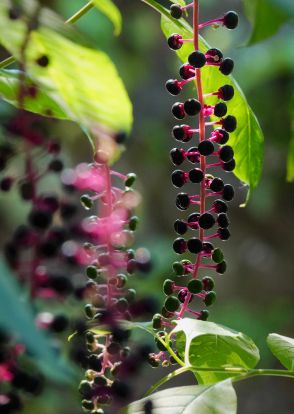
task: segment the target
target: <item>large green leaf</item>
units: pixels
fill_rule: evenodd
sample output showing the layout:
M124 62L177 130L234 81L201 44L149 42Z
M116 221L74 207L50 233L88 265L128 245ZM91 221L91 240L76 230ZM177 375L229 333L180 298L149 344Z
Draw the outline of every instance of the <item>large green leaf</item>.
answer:
M235 92L235 96L231 101L227 102L228 112L236 117L238 121L238 127L236 131L230 134L230 139L229 143L233 148L235 153L236 165L234 173L240 180L249 185L248 199L253 189L257 186L262 172L263 158L263 134L259 124L240 87L233 77L224 76L216 68L208 66L202 69L203 75L203 87L204 93L208 93L217 91L219 87L225 84L230 84L234 86ZM170 15L162 14L162 29L166 37L169 37L172 33L179 32L186 38L192 38L192 28L183 20L178 21L171 19ZM178 56L183 62L187 62L188 55L192 52L194 46L190 43L185 43L182 48L177 51ZM201 37L200 42L200 47L202 51L206 51L210 47ZM217 101L217 97L212 97L206 100L208 103L213 104Z
M287 167L287 179L289 182L294 181L294 120L294 95L291 101L291 105L290 110L292 122L292 135L290 141L288 152Z
M294 370L294 339L274 333L267 336L267 343L271 351L281 363L284 366L289 370Z
M95 131L100 124L113 130L129 132L132 124L132 106L124 86L113 63L105 53L87 48L74 43L49 29L41 26L38 30L31 33L30 40L26 52L26 68L28 76L34 81L45 88L46 93L53 99L58 98L58 103L69 119L73 120L85 127ZM0 3L0 41L18 60L20 56L20 51L25 31L24 21L10 21L7 16L7 0ZM42 55L47 55L49 59L49 66L41 67L35 62Z
M178 321L176 327L173 331L176 335L177 350L184 359L187 366L193 366L201 368L218 368L233 367L254 368L259 360L259 353L258 349L252 340L248 337L241 333L211 322L201 321L187 318ZM206 384L220 381L233 375L232 373L221 373L209 371L199 371L195 373L200 384Z
M120 12L116 5L110 0L92 0L92 2L98 10L99 10L108 17L111 22L113 23L115 31L114 30L115 35L119 35L121 31L122 25L122 17Z
M279 4L275 4L272 0L243 0L244 8L248 18L253 26L251 35L248 44L253 44L259 42L268 38L274 35L280 28L289 18L289 15L280 4L280 0L279 0Z
M58 356L51 346L49 338L42 332L36 328L34 321L34 316L29 305L25 302L18 286L15 280L15 275L12 274L2 260L0 260L0 326L14 334L21 343L23 343L34 358L34 360L41 370L52 380L62 382L68 383L76 380L75 373L69 362Z
M48 116L61 119L67 119L67 115L58 104L58 96L53 97L46 93L46 88L38 88L27 75L25 78L25 86L27 89L32 88L33 95L27 95L24 100L23 105L26 110L40 114L44 116ZM0 70L0 97L14 106L18 106L19 92L19 87L20 71L14 70ZM35 92L37 97L34 97Z
M173 388L158 392L148 397L130 404L124 412L126 414L144 414L144 405L151 400L152 408L152 413L157 414L231 414L235 414L237 411L237 399L235 391L230 380L226 380L213 385L205 386L201 385L195 386L188 386Z

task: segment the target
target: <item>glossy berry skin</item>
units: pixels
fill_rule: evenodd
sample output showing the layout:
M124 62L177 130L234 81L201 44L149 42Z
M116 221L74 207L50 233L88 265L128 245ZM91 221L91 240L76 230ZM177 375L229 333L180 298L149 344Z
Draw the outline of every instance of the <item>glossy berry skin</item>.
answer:
M219 238L224 241L228 240L230 237L230 233L228 229L226 228L219 228L218 231Z
M183 44L182 40L182 36L178 34L174 34L170 36L167 41L169 46L172 50L177 50L181 48Z
M182 164L185 159L184 155L183 155L182 151L177 148L173 148L170 152L170 156L173 163L173 164L177 166Z
M184 254L187 249L187 245L186 241L182 238L177 238L174 242L173 244L173 248L176 253L179 254Z
M198 148L196 147L192 147L188 149L187 159L193 164L201 162L200 161L200 154L196 152L198 152ZM198 154L195 154L196 153Z
M230 75L232 72L234 68L234 63L232 59L228 58L225 58L220 65L219 69L222 74L226 75Z
M195 99L188 99L184 104L184 110L186 114L190 116L194 116L198 114L201 110L201 105L199 101Z
M207 293L205 297L204 302L206 306L210 306L215 302L216 298L216 293L213 291L211 291Z
M193 213L189 215L188 219L189 227L192 229L198 229L199 225L198 226L198 222L200 215L200 213Z
M172 106L172 113L176 119L180 119L178 120L184 119L186 114L185 115L184 106L182 103L178 102Z
M236 166L236 163L234 159L233 159L228 162L224 163L222 167L226 172L230 172L234 170Z
M186 142L190 141L192 137L192 132L190 132L190 127L187 125L176 125L173 129L172 133L173 133L174 138L179 141Z
M217 217L217 223L219 226L219 227L223 228L227 228L229 226L229 222L228 217L225 213L220 213Z
M189 194L183 193L179 193L176 199L176 206L181 210L185 210L189 207L190 203L190 199L188 195Z
M216 142L222 145L226 144L229 139L229 135L228 132L223 129L219 129L221 128L214 130L214 133L217 133L217 138Z
M223 100L226 101L227 101L231 100L234 96L234 89L232 85L226 84L219 88L218 93L218 97Z
M204 54L202 52L198 51L194 51L189 55L188 60L189 64L193 66L195 68L199 68L203 67L206 63L206 58Z
M180 94L180 93L182 89L177 80L173 80L171 79L167 81L165 85L167 90L170 94L175 96Z
M213 290L215 283L214 285L214 281L211 277L207 276L202 279L202 284L203 288L205 291L209 291Z
M190 293L195 294L197 294L201 292L202 290L202 282L200 280L196 279L191 279L193 280L190 280L187 286Z
M234 29L238 26L239 18L237 13L233 11L228 11L224 16L223 21L223 25L227 27L229 29Z
M218 199L213 202L213 207L216 213L226 213L228 211L228 207L224 200L220 200L222 199Z
M222 53L219 49L215 48L212 48L208 50L205 55L206 57L207 63L216 63L221 62L223 58L223 54Z
M174 284L174 282L172 280L168 279L164 281L163 288L164 293L168 296L172 294L174 290L173 288Z
M188 293L187 289L181 289L178 294L178 298L181 303L184 303L188 294ZM189 303L191 303L193 299L193 296L191 296L189 300Z
M170 12L172 17L176 19L180 19L182 17L183 13L183 12L180 5L176 4L174 4L170 6Z
M208 213L203 213L199 218L199 226L204 229L210 229L215 224L215 220L212 214Z
M195 70L192 65L186 64L185 64L180 67L179 73L182 79L187 80L193 77L195 77Z
M235 117L231 115L228 115L227 117L222 120L222 125L224 129L228 132L232 132L236 130L237 126L237 121Z
M214 115L218 117L222 117L226 115L227 113L227 107L225 103L221 102L220 102L216 104L214 110Z
M234 197L234 189L232 185L228 184L227 183L224 187L223 192L223 199L227 201L231 201Z
M174 312L177 311L180 305L179 299L174 296L169 296L165 301L164 306L166 310L170 312Z
M203 180L204 176L204 175L201 169L197 168L195 168L189 171L189 178L192 183L199 183Z
M234 156L234 152L231 146L225 145L220 149L219 154L220 159L225 162L228 162L232 160Z
M214 151L214 146L212 142L208 140L207 140L200 142L198 146L198 150L200 154L204 156L208 156L212 154Z
M187 224L182 220L177 219L174 224L174 228L177 234L178 233L179 235L183 235L187 232L188 228Z
M188 250L192 253L197 254L201 252L203 247L203 245L200 239L194 237L190 239L189 239L187 243Z
M215 177L211 182L209 188L214 192L219 192L223 190L224 186L223 180L219 178Z
M178 188L182 187L185 183L186 182L185 175L184 171L180 170L175 170L172 174L172 182L174 186Z

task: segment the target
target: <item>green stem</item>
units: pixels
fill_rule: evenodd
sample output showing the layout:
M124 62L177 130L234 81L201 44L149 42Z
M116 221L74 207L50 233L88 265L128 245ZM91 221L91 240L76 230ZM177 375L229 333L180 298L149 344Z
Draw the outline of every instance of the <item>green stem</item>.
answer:
M0 69L2 69L10 65L15 62L15 58L12 56L11 56L6 59L0 62Z
M67 20L66 19L65 24L72 24L76 22L78 20L85 14L94 7L94 4L90 0L86 5L77 12Z
M162 378L151 387L150 388L145 395L146 397L150 395L158 388L166 382L170 380L176 376L181 374L190 370L190 369L186 367L182 367L174 371L166 376Z
M177 363L183 367L185 365L183 361L178 357L170 346L169 343L170 338L168 334L167 338L167 342L161 337L158 335L156 335L156 338L164 345L166 349L169 353L177 362Z
M72 24L76 22L77 21L90 10L94 7L92 1L89 1L86 5L77 12L67 20L66 19L65 24ZM9 57L1 62L0 63L0 69L2 69L11 64L15 62L17 60L12 56Z

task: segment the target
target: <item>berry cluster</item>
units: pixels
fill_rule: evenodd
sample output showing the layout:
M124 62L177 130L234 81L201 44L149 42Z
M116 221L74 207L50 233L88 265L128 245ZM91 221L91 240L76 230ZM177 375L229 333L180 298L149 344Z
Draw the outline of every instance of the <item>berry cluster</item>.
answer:
M161 352L150 356L151 365L156 366L163 360L163 365L168 364L165 353L166 347L158 338L165 336L165 330L173 326L172 321L184 317L187 313L205 321L209 315L208 309L197 310L198 305L209 307L216 299L214 288L214 281L211 276L205 275L201 278L199 274L202 271L212 270L219 274L225 273L227 265L222 250L211 243L214 239L228 240L230 236L227 204L234 198L234 190L232 185L224 183L222 178L210 174L207 170L214 167L220 167L227 172L233 171L235 167L234 152L231 146L227 144L229 140L229 134L237 129L237 119L228 113L226 102L234 98L234 88L229 84L220 85L217 91L208 91L203 93L201 68L212 65L224 75L228 75L233 71L234 63L231 58L225 58L220 50L214 48L203 52L199 50L199 28L220 24L232 30L238 23L238 15L231 11L220 18L199 25L199 6L197 0L185 6L174 4L170 8L172 17L180 19L185 9L193 8L194 35L193 39L185 39L179 34L174 34L168 38L168 45L173 50L178 50L187 42L193 43L195 49L188 57L188 62L180 67L181 80L171 79L166 82L166 89L172 95L176 96L180 94L185 84L194 81L197 88L197 99L193 98L173 104L171 111L176 120L188 119L186 124L176 125L172 131L173 138L180 143L180 147L173 148L170 153L171 160L176 169L172 174L172 184L179 189L190 183L193 193L181 192L176 196L176 206L182 212L196 207L197 211L192 211L187 218L178 218L174 224L174 229L178 236L173 243L173 250L180 255L187 252L196 256L193 261L184 259L173 263L173 276L165 280L163 287L166 297L161 314L156 314L153 318L153 327L157 332L156 342ZM208 103L210 97L216 97L217 101L214 106ZM197 115L199 124L195 128L191 124ZM193 139L197 141L191 148L185 145ZM212 126L214 130L208 133L207 128ZM218 120L208 121L209 116Z
M107 157L102 150L98 150L95 156L95 161L91 164L81 164L75 170L67 171L66 180L79 189L89 191L81 196L81 202L87 211L95 208L99 212L83 220L82 225L83 230L87 235L88 241L83 248L86 267L88 302L85 306L85 311L87 322L82 333L86 339L88 354L83 356L81 363L86 370L85 379L81 382L79 390L83 397L82 406L93 414L103 413L103 406L111 404L116 410L121 402L130 397L131 389L126 381L128 376L137 372L143 360L148 358L150 350L145 347L131 350L128 344L130 332L124 321L129 321L136 317L154 313L153 303L149 299L136 300L136 290L128 288L128 281L136 271L147 272L150 268L150 260L148 252L142 248L135 251L130 248L139 219L132 213L140 200L140 195L132 189L136 176L132 173L124 175L109 168Z
M36 396L41 392L44 384L44 379L38 372L34 372L34 368L28 359L24 348L21 344L15 343L11 337L6 332L1 330L0 333L0 412L4 414L10 414L20 412L23 404L22 402L23 398L22 394Z

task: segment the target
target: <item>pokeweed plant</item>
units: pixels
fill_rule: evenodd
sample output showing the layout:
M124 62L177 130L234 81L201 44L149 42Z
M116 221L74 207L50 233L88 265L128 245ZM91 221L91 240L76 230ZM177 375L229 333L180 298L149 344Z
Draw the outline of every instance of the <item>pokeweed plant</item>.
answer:
M110 59L103 53L80 45L76 32L68 27L95 6L104 12L113 22L116 34L120 32L121 18L118 10L110 0L90 1L65 24L45 8L38 9L39 18L26 34L29 18L39 5L33 0L14 2L4 0L0 5L1 43L12 55L0 64L0 91L5 100L20 108L48 117L72 120L80 126L90 140L93 151L93 162L63 171L63 184L83 191L81 201L86 210L92 210L94 214L82 221L80 229L88 241L83 245L67 244L65 248L86 271L85 309L86 319L79 324L70 339L74 345L77 338L86 343L87 351L79 353L80 362L86 370L84 379L79 386L84 410L96 414L107 412L117 413L133 395L127 379L138 372L141 364L147 358L153 367L179 364L179 368L151 386L147 397L128 406L123 411L129 413L155 413L167 410L172 413L236 413L236 395L232 386L234 382L260 375L293 376L294 340L273 333L266 339L271 350L287 370L255 369L260 354L253 341L244 334L207 321L208 311L202 308L212 305L216 298L212 276L200 273L213 271L220 275L227 269L222 250L214 245L215 241L229 239L227 204L234 196L234 189L221 178L219 172L232 172L249 187L248 196L257 185L261 174L263 137L260 127L241 90L230 74L235 66L231 58L224 58L222 51L208 46L199 33L202 28L224 26L233 30L238 24L238 15L231 11L208 22L200 23L199 0L186 4L173 2L169 11L154 0L142 0L162 14L161 26L170 48L176 51L183 64L180 68L181 79L167 80L166 89L175 97L192 84L196 85L197 95L172 104L172 116L186 123L173 127L173 136L180 145L171 151L171 159L177 169L172 173L172 182L177 189L190 183L195 190L178 194L176 204L180 211L196 208L188 217L177 219L174 226L178 235L172 247L177 254L188 252L196 256L192 262L186 259L173 263L173 274L164 283L165 302L161 313L154 316L151 324L134 322L130 320L153 312L153 304L150 299L136 300L134 290L127 288L127 282L135 271L148 271L150 267L149 256L143 248L136 251L129 248L138 219L132 212L141 197L131 189L135 174L122 174L112 169L112 162L121 154L122 142L131 128L132 118L131 105L123 85ZM129 348L130 330L139 328L153 334L159 352L154 353L145 345ZM154 393L165 382L187 371L193 373L199 385L174 388ZM2 393L0 402L6 411L13 412L19 403ZM5 379L14 380L10 367L6 364L2 374ZM3 69L15 61L20 63L19 71ZM193 16L193 28L184 18L191 9ZM13 183L5 178L2 185L4 191ZM31 92L19 97L19 91L24 87ZM35 215L30 222L36 227ZM15 257L10 251L11 265Z

